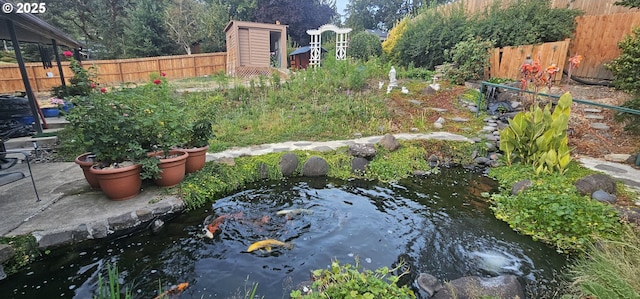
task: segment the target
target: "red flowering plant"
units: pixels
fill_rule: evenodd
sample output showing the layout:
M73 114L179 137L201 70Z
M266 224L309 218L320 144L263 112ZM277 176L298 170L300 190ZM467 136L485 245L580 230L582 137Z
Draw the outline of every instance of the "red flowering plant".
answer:
M96 155L96 161L106 167L115 167L132 163L141 163L143 167L142 178L154 178L161 172L157 166L158 159L148 157L147 153L162 150L165 154L162 158L167 156L170 149L185 143L188 127L184 122L184 106L165 80L160 79L161 83L155 84L153 77L149 83L132 87L128 86L110 88L109 90L95 91L86 97L86 102L70 111L68 118L70 126L81 132L85 147L77 153L91 152Z
M532 89L533 95L532 93L531 105L535 104L538 93L541 88L546 86L549 90L553 85L555 76L559 70L556 64L553 63L543 70L543 68L540 62L540 56L535 60L531 60L531 56L527 56L520 68L521 77L520 81L521 85L521 90L526 91Z
M87 96L91 93L97 84L97 68L93 65L85 69L75 57L74 59L72 51L67 50L62 53L69 62L69 67L73 73L73 76L69 79L69 83L64 86L61 85L53 88L53 95L66 100L71 97Z

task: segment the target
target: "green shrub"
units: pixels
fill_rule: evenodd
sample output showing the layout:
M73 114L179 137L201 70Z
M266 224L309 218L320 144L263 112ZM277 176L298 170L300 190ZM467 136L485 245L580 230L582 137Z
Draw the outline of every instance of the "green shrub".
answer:
M426 10L421 14L409 22L406 29L397 43L395 48L398 52L398 62L407 65L412 62L416 67L422 67L430 69L445 62L444 50L453 48L465 36L469 26L468 17L464 9L461 5L453 5L452 11L447 15L441 12L431 9Z
M557 171L563 174L571 159L568 143L567 131L572 99L570 93L566 93L560 97L553 113L550 113L550 103L543 109L536 105L532 106L530 111L523 111L517 114L514 118L509 120L509 126L500 131L500 149L504 152L507 164L511 166L513 158L527 165L533 165L536 173Z
M635 98L628 101L621 106L625 107L640 110L640 27L633 28L633 34L627 36L618 43L618 47L621 51L621 55L605 66L612 71L614 78L613 83L617 88L635 95ZM635 114L620 112L614 117L617 121L625 123L625 130L636 134L640 134L640 116Z
M482 39L478 37L474 38L470 36L465 40L458 43L449 51L446 52L450 55L450 61L456 66L447 72L446 76L453 82L460 84L464 83L465 81L482 79L484 74L485 69L489 66L490 49L493 48L493 43Z
M408 23L410 19L410 16L406 16L397 22L391 30L389 30L386 40L382 42L382 48L384 53L393 60L397 60L398 51L397 53L396 48L398 42L402 37L406 30Z
M483 12L474 17L471 33L475 36L479 36L486 40L491 40L495 42L495 46L499 47L534 44L559 41L571 37L576 28L575 17L581 15L582 11L563 8L552 8L549 0L517 0L503 8L502 1L496 1Z
M640 115L622 112L617 112L614 119L619 122L624 123L624 130L629 132L633 134L640 135ZM640 94L634 98L624 103L621 107L629 108L631 109L640 110Z
M621 227L616 210L612 207L580 195L574 185L577 179L591 172L582 168L576 163L571 163L566 175L562 175L557 173L536 175L529 166L520 164L490 169L489 175L497 179L503 187L502 192L492 195L492 208L497 218L508 223L511 228L523 234L531 236L535 241L541 241L556 247L559 252L571 252L583 250L590 244L600 239L615 239ZM533 182L532 186L516 195L510 195L512 183L529 178Z
M416 298L415 294L406 286L396 286L400 276L390 274L401 268L402 264L393 270L386 267L380 268L374 271L366 270L359 271L359 267L357 259L355 266L348 264L340 265L339 261L332 261L330 269L321 269L313 271L313 286L314 290L311 294L303 296L299 290L291 291L290 297L296 299L330 298L387 299Z
M349 46L348 54L352 57L359 59L366 60L373 56L376 57L382 53L382 49L381 42L378 36L367 32L363 31L352 36Z

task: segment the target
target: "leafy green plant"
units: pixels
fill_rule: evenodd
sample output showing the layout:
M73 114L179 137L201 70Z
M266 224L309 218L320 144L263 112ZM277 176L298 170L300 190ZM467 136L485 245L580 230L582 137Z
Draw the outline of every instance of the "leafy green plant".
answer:
M212 127L213 123L210 119L199 119L190 124L188 132L187 142L185 148L204 147L208 145L211 138L215 137Z
M482 78L485 70L489 65L490 49L493 48L493 43L482 39L478 37L468 37L467 39L458 43L450 50L446 52L450 57L451 61L455 66L446 75L451 81L460 84L464 83L464 81L473 80L477 80Z
M83 100L72 109L67 117L71 126L82 133L82 139L89 142L82 143L88 147L81 150L78 154L85 152L93 152L96 156L96 160L108 165L115 163L121 163L126 160L135 161L146 153L139 139L141 134L140 127L136 119L137 109L126 99L133 91L125 90L121 92L105 93L96 93L90 97Z
M634 98L626 102L621 106L633 109L640 110L640 27L635 27L633 31L632 35L628 35L618 43L618 47L621 51L620 55L610 63L604 66L612 71L614 78L613 82L616 87L622 90L632 93ZM640 116L635 114L626 113L622 112L618 112L615 117L616 120L625 124L625 130L636 134L640 134Z
M381 42L378 36L365 31L361 31L353 35L349 44L349 49L348 54L352 57L359 59L366 60L373 56L378 56L382 53L382 49Z
M538 106L532 106L530 110L518 113L514 118L509 120L509 126L500 131L500 148L505 154L506 161L510 165L515 160L534 167L536 173L557 171L563 174L571 160L570 151L568 145L567 129L572 99L570 93L565 93L558 101L557 105L552 114L550 103L543 109Z
M88 96L93 92L97 85L97 69L94 64L85 69L77 60L72 57L72 53L68 51L63 52L70 62L69 66L74 74L72 78L69 79L69 84L65 86L60 85L53 88L52 92L54 96L65 99L78 96Z
M13 257L4 264L4 270L9 275L16 273L24 267L32 262L37 258L41 256L41 253L38 248L38 245L33 235L27 233L27 235L7 237L0 237L0 244L6 244L11 246L14 251Z
M570 268L569 272L573 282L571 286L575 293L582 298L594 297L599 298L640 298L640 272L637 266L640 262L640 238L635 228L630 226L623 226L620 239L613 240L601 239L585 248L585 254L581 255Z
M576 163L570 163L569 168L566 175L555 173L547 173L537 174L527 165L516 163L509 166L490 169L489 175L497 179L503 187L501 192L491 195L492 209L496 217L508 223L511 228L523 234L531 236L535 240L544 242L556 247L559 252L574 252L583 250L590 244L599 239L616 239L621 226L616 210L612 207L580 195L574 185L575 181L590 172L582 168ZM510 195L512 183L529 178L533 184L527 189L514 195Z
M312 287L317 290L308 295L302 295L299 289L290 293L291 298L298 299L304 298L308 299L317 298L354 298L371 299L378 298L382 299L409 298L416 298L413 292L406 286L398 286L397 283L400 277L406 273L396 276L391 274L402 268L402 264L393 269L385 267L380 268L374 271L364 269L360 272L360 268L357 258L355 265L347 264L340 264L338 260L332 261L330 269L321 269L313 271L313 276L314 282Z

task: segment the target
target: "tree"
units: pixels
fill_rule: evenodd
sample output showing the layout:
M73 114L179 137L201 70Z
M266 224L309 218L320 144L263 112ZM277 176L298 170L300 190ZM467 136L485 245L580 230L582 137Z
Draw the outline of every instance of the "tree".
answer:
M375 57L379 56L382 52L381 42L379 37L366 31L362 31L353 35L351 39L349 47L350 47L349 54L352 57L359 59L366 60L373 56Z
M270 0L266 1L260 1L253 15L253 22L274 23L278 21L282 24L289 25L288 32L294 42L301 44L308 44L310 38L306 31L310 29L314 29L330 22L336 14L334 2L333 8L328 2L317 0Z
M229 19L244 21L250 21L258 5L258 0L208 0L212 4L217 4L222 7L226 8L226 15L228 15Z
M73 1L51 0L47 2L47 13L42 15L45 20L51 24L62 29L66 32L70 33L75 38L85 43L89 49L93 50L98 58L116 58L121 56L126 43L124 36L124 29L128 11L134 8L135 3L131 0L83 0Z
M195 45L203 41L207 34L207 29L206 16L208 6L204 3L194 0L172 0L165 11L164 20L169 32L169 37L184 49L187 55L191 55L191 48Z
M226 36L224 32L224 29L231 18L226 6L228 1L224 0L217 0L208 4L206 12L203 19L204 19L205 26L204 30L205 38L201 43L202 49L206 52L215 52L226 51ZM251 0L249 2L253 2L256 0Z
M450 0L350 0L347 6L347 18L345 24L353 29L358 31L366 29L376 29L387 30L391 28L400 20L405 16L411 14L416 14L419 8L429 5L444 4L452 1Z
M129 18L124 31L125 36L127 40L125 56L132 57L146 57L168 55L176 52L176 47L172 41L168 39L168 33L164 21L164 12L168 4L168 0L140 0L137 4L135 8L128 12Z

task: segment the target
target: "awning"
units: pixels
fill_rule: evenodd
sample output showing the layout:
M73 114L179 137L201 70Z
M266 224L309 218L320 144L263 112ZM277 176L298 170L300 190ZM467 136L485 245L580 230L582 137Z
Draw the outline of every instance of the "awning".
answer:
M59 29L49 24L32 14L26 13L16 13L16 6L13 4L13 11L10 13L0 12L0 39L11 40L11 36L7 26L5 25L7 19L12 21L14 25L17 38L20 42L30 42L47 44L51 44L53 39L60 45L64 45L73 48L80 48L84 46L81 43L73 39ZM4 0L0 0L0 4L3 8L10 3Z

